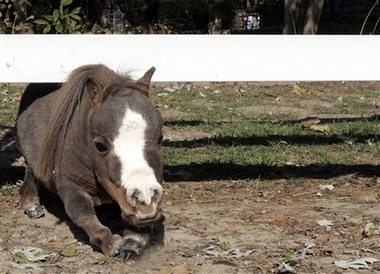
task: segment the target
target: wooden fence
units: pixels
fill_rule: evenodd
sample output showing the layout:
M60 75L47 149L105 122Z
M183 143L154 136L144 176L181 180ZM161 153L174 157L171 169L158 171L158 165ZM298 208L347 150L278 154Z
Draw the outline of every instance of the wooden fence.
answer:
M151 66L155 66L157 70L153 78L154 82L250 81L380 81L380 36L332 35L299 36L271 35L0 35L0 83L62 82L74 68L86 64L101 63L121 72L131 72L133 76L138 77Z

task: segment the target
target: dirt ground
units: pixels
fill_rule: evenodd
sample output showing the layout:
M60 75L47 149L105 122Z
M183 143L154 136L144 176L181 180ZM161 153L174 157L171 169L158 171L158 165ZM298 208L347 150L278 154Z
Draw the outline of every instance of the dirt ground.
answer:
M362 258L372 258L380 260L380 179L375 176L359 176L349 174L340 178L345 182L334 186L330 178L310 178L295 186L289 182L287 175L265 183L258 177L236 179L192 180L191 174L198 170L166 170L167 179L164 185L166 201L164 227L151 228L154 236L150 247L139 257L133 257L125 261L115 258L107 258L89 245L87 235L69 220L57 198L43 190L41 194L45 210L45 217L31 221L20 209L18 191L23 176L22 159L15 148L1 154L0 179L3 186L0 195L0 273L195 273L380 273L380 262L361 263L362 269L345 269L333 264L338 261L352 261ZM117 232L122 228L119 218L119 211L115 206L98 207L98 218ZM13 128L1 127L0 139L3 145L13 146ZM19 262L21 253L26 255L25 249L35 253L35 262ZM188 139L188 132L167 132L172 140ZM378 164L378 159L371 163L375 169ZM191 138L197 138L194 132Z

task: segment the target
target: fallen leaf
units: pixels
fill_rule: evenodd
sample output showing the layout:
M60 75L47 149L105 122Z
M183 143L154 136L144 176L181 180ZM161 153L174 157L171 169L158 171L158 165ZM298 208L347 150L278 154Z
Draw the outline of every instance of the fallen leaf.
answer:
M380 228L375 225L374 223L370 222L368 223L367 223L364 229L363 234L364 236L368 237L380 234Z
M21 94L17 93L15 94L14 94L10 96L9 97L10 100L13 101L20 101L21 97Z
M27 261L27 257L26 256L23 252L19 251L15 253L14 252L13 257L14 261L19 264L21 263L25 263Z
M307 119L301 122L300 121L300 125L303 127L305 127L309 128L310 126L320 124L321 120L316 118L310 118L312 119Z
M301 95L307 93L307 89L301 88L299 85L295 84L294 83L292 91L290 91L299 95Z
M174 86L171 88L172 87L168 87L164 88L165 91L171 93L172 93L178 90L179 89L181 88L178 86Z
M204 254L205 252L205 256L206 258L217 257L219 256L219 252L213 250L216 246L217 245L212 245L208 247L204 249L203 250Z
M11 265L12 267L24 270L27 269L32 269L41 271L44 269L37 264L33 263L21 264L12 262Z
M363 258L352 261L343 261L345 260L339 261L334 261L334 264L339 267L345 269L350 269L348 268L357 269L367 269L369 268L368 263L374 263L379 261L378 259L369 257L370 258Z
M179 101L180 99L180 97L176 95L171 95L170 97L169 95L169 100L173 102L174 101Z
M290 166L294 166L299 167L299 164L294 163L290 161L287 161L285 164L285 165Z
M319 185L319 189L324 190L330 190L330 191L334 189L334 186L330 184L326 184L324 185Z
M220 248L225 251L228 249L228 243L224 242L221 242L220 244Z
M77 247L75 246L69 246L64 249L64 250L60 252L61 255L65 257L74 257L77 253Z
M372 250L367 248L362 248L361 251L365 253L374 253L376 252Z
M213 250L216 246L217 245L212 245L204 249L203 250L205 259L206 258L213 258L217 257L229 259L235 259L248 256L254 252L254 250L249 250L243 253L238 248L234 248L226 251L220 252Z
M327 125L311 125L313 126L308 127L312 130L316 132L325 133L330 131L330 127Z
M284 262L282 262L277 269L277 273L297 273L292 267Z
M18 248L13 250L12 253L13 254L15 259L20 259L20 260L24 259L31 262L42 261L44 261L54 256L54 254L53 253L49 254L44 254L44 250L40 248L36 247L28 246L29 247Z
M169 96L169 93L165 92L161 92L163 93L158 93L157 96L161 97L165 97Z
M323 226L325 227L334 225L334 222L330 220L320 220L316 222L318 223L317 224L321 225L319 226Z

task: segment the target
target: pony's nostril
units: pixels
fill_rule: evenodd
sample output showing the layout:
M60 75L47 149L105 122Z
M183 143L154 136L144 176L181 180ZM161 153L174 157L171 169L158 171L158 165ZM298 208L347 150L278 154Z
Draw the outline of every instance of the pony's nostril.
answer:
M160 200L162 196L162 188L157 188L153 190L153 194L151 198L152 202L156 202Z
M139 204L140 203L140 199L139 197L140 191L136 189L132 192L132 193L131 197L133 201L135 204Z

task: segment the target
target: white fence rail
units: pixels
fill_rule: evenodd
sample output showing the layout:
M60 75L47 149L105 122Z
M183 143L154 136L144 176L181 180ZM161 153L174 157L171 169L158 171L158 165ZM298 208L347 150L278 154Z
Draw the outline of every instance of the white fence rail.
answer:
M121 72L131 72L133 76L138 77L151 66L155 66L157 70L153 78L153 82L191 82L214 81L380 81L380 36L327 36L323 35L307 36L259 35L0 35L0 82L5 83L36 82L62 82L74 68L86 64L101 63Z

